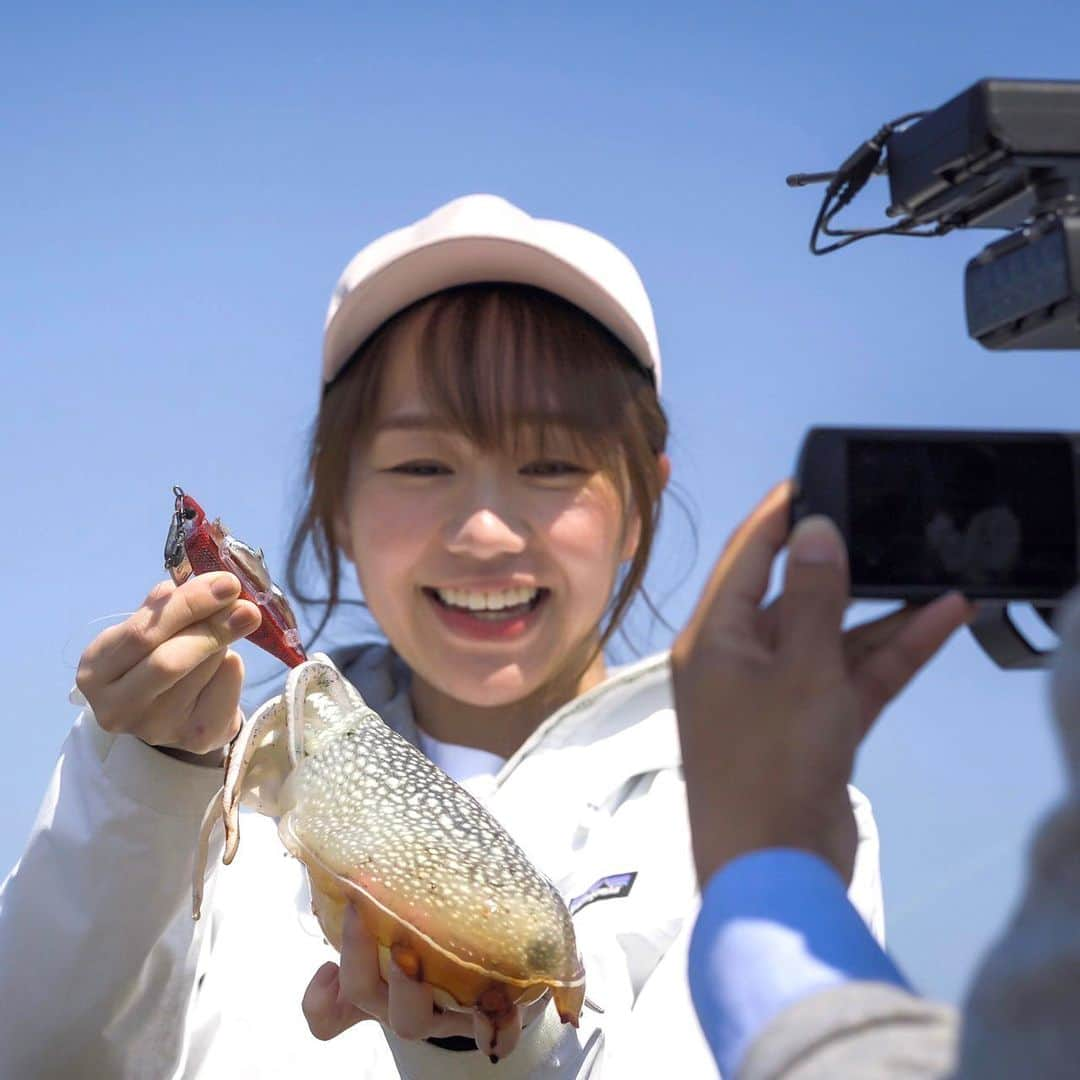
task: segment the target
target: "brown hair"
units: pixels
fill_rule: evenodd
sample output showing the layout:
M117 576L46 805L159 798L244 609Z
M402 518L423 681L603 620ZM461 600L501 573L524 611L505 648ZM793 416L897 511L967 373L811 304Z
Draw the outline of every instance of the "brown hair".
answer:
M624 504L635 511L641 526L638 546L613 595L599 647L603 648L619 626L644 577L659 520L663 479L658 457L667 443L668 423L650 377L623 344L585 311L536 287L496 283L455 287L430 296L395 315L361 346L324 393L311 436L306 477L309 490L289 543L286 582L301 604L325 607L313 637L320 635L341 601L341 554L334 541L334 521L344 498L352 454L370 431L379 406L384 373L402 328L420 318L417 356L422 392L431 410L446 419L483 450L513 452L522 430L522 417L536 418L542 441L545 425L555 423L569 432L615 481ZM307 596L300 586L300 567L308 542L327 583L327 597Z

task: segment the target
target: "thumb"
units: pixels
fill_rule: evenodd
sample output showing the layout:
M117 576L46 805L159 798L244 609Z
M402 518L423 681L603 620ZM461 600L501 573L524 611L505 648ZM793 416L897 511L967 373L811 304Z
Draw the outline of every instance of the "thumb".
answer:
M847 552L842 536L833 522L823 515L813 515L800 521L790 537L783 593L779 600L777 645L780 651L814 663L839 667L843 666L842 620L849 598L849 576Z

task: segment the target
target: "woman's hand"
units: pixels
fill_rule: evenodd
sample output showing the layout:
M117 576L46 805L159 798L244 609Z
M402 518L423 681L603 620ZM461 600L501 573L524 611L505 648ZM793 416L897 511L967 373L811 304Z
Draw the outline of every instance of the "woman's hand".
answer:
M235 737L242 722L239 703L244 671L242 659L227 647L258 627L262 615L253 603L239 600L240 583L232 573L220 572L194 576L179 587L167 580L155 586L138 610L120 624L106 629L91 642L80 659L75 683L90 705L100 726L110 733L131 733L149 744L186 757L221 759L221 749Z
M847 790L857 748L878 715L959 627L972 617L972 606L955 592L922 607L907 608L843 633L842 620L849 598L848 561L842 538L832 522L820 516L803 520L791 536L783 594L763 609L772 564L787 540L792 480L773 489L732 536L714 569L696 611L672 648L672 670L697 868L702 887L718 867L744 852L771 847L802 848L824 857L849 881L858 837Z
M518 1043L522 1027L540 1014L548 1001L547 994L524 1011L514 1007L495 1024L479 1008L467 1013L439 1009L434 1003L432 986L408 975L392 960L388 983L380 977L377 943L351 905L345 911L340 966L329 961L316 972L303 997L302 1008L312 1034L325 1041L364 1020L375 1019L392 1029L400 1038L414 1040L432 1037L461 1036L473 1037L479 1049L497 1061L511 1053Z

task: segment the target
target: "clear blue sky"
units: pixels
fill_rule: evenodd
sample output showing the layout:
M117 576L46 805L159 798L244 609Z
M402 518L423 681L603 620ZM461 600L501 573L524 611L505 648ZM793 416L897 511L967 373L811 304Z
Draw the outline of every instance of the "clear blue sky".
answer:
M6 11L0 50L0 349L6 418L0 431L7 518L0 536L6 614L0 630L7 751L1 759L0 865L16 860L74 711L65 699L81 649L113 616L133 609L159 577L173 483L180 483L279 566L301 475L300 452L316 400L321 325L330 290L342 266L360 245L460 194L485 190L608 235L635 259L654 300L664 357L676 479L695 509L701 552L691 565L690 528L676 508L668 516L651 578L672 623L681 624L728 532L773 482L790 472L803 430L812 423L1076 429L1080 357L1063 353L989 354L966 339L962 307L962 265L991 235L963 233L932 242L881 238L817 261L805 249L820 191L786 189L786 173L831 168L887 118L940 104L982 75L1076 77L1075 3L915 2L902 8L863 3L677 4L330 4L60 5ZM999 672L963 634L883 718L859 760L857 780L873 801L880 826L890 939L901 964L925 991L954 999L1018 894L1024 836L1062 787L1039 674ZM876 224L880 191L854 217ZM664 647L671 635L659 627L646 645ZM271 670L249 652L254 675Z

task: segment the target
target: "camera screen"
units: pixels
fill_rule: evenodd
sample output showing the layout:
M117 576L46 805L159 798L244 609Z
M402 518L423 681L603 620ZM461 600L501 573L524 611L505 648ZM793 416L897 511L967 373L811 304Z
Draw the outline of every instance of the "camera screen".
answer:
M871 585L1006 585L1041 590L1055 596L1077 582L1076 494L1071 445L1065 440L1026 441L1022 440L895 441L851 439L847 444L848 515L852 577Z

